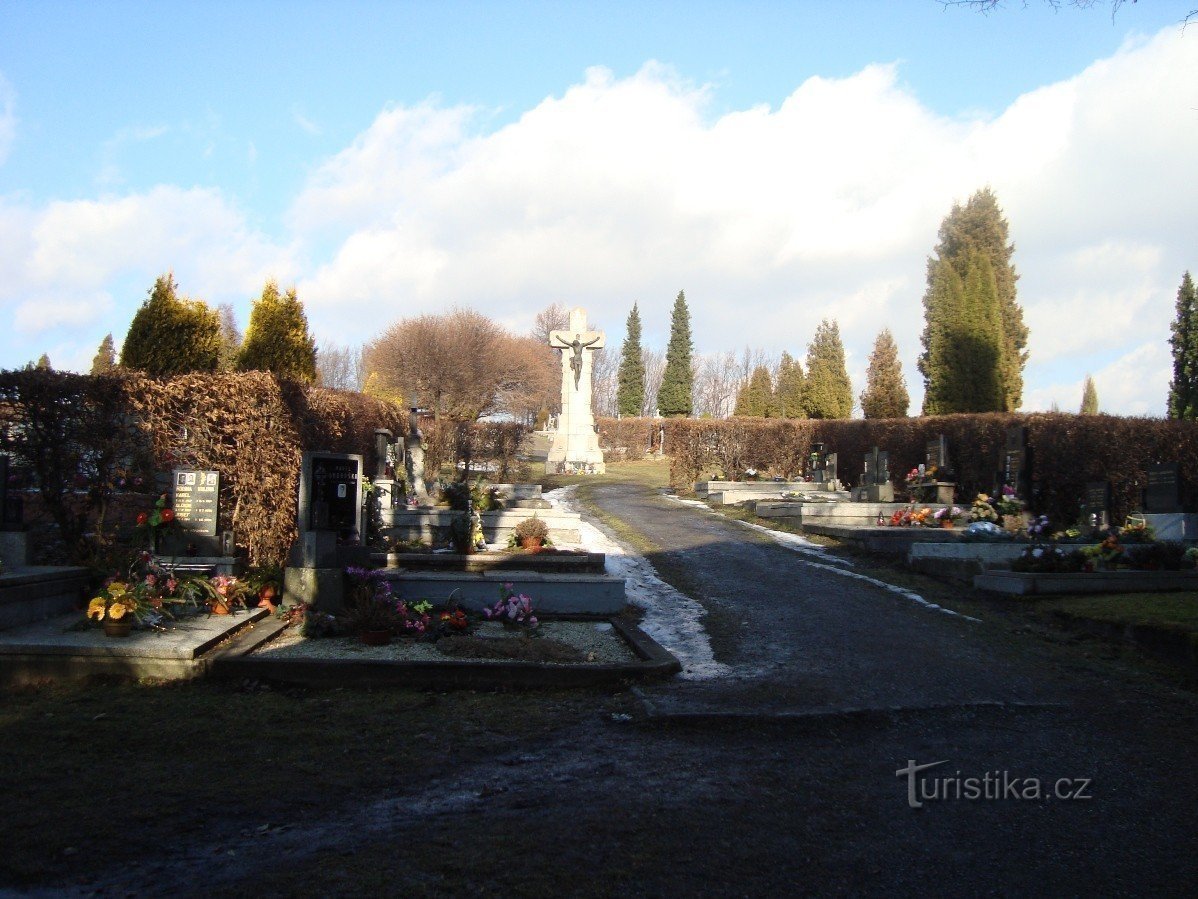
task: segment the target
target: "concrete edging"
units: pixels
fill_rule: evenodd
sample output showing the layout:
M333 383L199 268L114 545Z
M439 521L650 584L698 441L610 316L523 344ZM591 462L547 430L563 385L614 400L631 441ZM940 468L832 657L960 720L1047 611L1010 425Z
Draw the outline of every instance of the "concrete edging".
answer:
M475 662L443 661L291 659L281 660L251 655L253 650L271 637L266 637L247 648L234 647L210 661L209 674L220 679L255 679L327 688L400 686L413 687L480 689L574 688L615 685L629 680L643 680L670 676L681 670L680 662L637 626L616 618L609 618L613 628L641 660L634 663L594 663L560 664L499 660Z

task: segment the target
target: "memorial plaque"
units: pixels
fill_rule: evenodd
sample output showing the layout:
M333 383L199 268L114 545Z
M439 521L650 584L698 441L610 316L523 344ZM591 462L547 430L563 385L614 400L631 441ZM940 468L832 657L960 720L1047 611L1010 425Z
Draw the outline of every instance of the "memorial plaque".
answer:
M837 480L837 453L828 453L825 457L823 469L824 469L824 475L823 482L826 483Z
M1167 463L1146 466L1147 482L1143 497L1144 511L1150 513L1175 513L1182 512L1180 473L1180 467L1178 463Z
M312 452L304 454L304 466L301 478L300 513L299 525L302 531L335 531L343 540L359 540L362 532L362 475L363 459L362 455Z
M1109 513L1111 502L1111 490L1109 481L1086 482L1082 506L1082 525L1101 529L1109 527Z
M888 461L888 452L882 451L876 446L865 457L865 476L862 483L866 486L879 486L889 482Z
M217 533L219 493L219 472L177 468L173 473L173 507L179 529L187 535L215 537Z

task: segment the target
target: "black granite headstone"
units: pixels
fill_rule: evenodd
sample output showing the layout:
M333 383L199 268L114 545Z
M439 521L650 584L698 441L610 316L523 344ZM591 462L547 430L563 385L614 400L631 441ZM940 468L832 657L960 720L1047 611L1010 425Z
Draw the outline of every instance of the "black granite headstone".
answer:
M939 476L939 472L946 471L949 467L947 448L947 439L942 433L934 440L926 443L926 465L928 469L935 468L938 473L938 479L943 480Z
M1027 443L1027 428L1020 426L1007 429L1002 469L1002 484L1013 488L1017 497L1025 500L1029 499L1031 479L1031 461Z
M1181 492L1180 467L1178 463L1166 463L1146 466L1147 484L1143 496L1144 511L1150 513L1176 513L1182 511Z
M173 508L180 531L187 535L215 538L217 533L219 494L219 473L214 471L178 469L173 471Z
M362 480L363 459L362 455L325 452L309 452L304 454L299 507L299 526L301 531L333 531L342 541L360 541L362 533L362 509L363 503Z

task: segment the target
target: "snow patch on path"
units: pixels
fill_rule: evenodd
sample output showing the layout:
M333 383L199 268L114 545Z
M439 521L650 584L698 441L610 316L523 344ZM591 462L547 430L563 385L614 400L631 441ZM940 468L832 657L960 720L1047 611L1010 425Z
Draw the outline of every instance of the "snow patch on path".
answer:
M624 578L628 601L646 613L639 627L678 658L683 667L681 678L701 681L731 674L729 667L715 660L708 635L700 620L708 613L701 605L659 578L651 563L643 557L626 549L611 536L584 517L580 525L581 537L579 548L592 552L605 552L609 574ZM543 497L556 507L580 513L574 497L577 484L544 492Z
M667 496L675 503L701 510L730 522L765 534L781 546L801 554L820 558L820 562L810 559L798 559L799 563L870 584L907 599L929 610L960 618L968 621L980 623L980 619L952 610L930 601L915 592L851 570L852 562L832 556L822 547L807 540L802 536L770 529L758 524L724 516L704 503L696 500L681 499L675 496Z

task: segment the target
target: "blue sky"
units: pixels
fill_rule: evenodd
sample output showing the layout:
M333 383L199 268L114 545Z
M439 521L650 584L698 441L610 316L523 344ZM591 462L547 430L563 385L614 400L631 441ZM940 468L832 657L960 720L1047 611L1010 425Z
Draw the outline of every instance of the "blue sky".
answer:
M173 268L184 292L237 307L243 325L264 276L298 284L318 339L355 345L399 317L462 303L523 331L550 301L584 304L618 344L629 306L640 302L648 341L664 342L673 294L687 288L700 353L739 352L745 345L801 356L820 317L840 320L857 386L877 329L894 329L915 396L922 270L940 220L955 201L990 183L1008 213L1033 341L1025 407L1076 406L1084 373L1096 374L1104 409L1152 414L1163 411L1162 342L1181 271L1197 265L1189 155L1167 147L1198 136L1194 29L1179 29L1192 0L1058 11L1036 0L983 15L930 0L820 3L0 3L0 309L10 325L0 333L0 366L19 366L45 350L58 367L86 367L105 332L119 340L157 273ZM1092 312L1099 321L1077 347L1056 338ZM1085 290L1076 279L1088 262L1102 271ZM874 243L868 254L852 249L864 234Z

